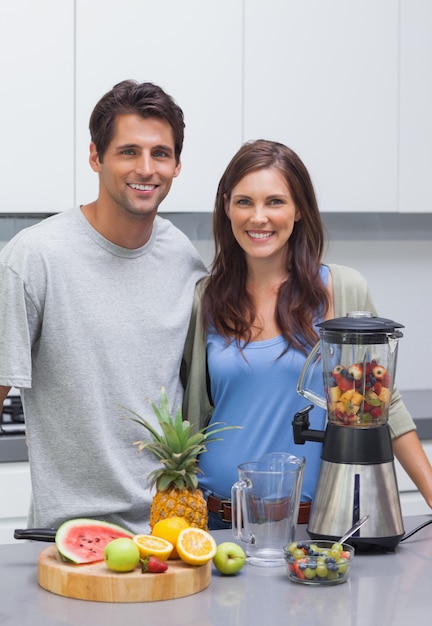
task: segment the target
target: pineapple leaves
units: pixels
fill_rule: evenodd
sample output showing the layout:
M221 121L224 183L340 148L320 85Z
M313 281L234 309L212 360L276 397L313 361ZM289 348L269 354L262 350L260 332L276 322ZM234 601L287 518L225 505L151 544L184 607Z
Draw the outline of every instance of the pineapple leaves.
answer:
M148 477L151 486L156 485L157 491L165 491L174 486L180 490L197 488L198 484L197 474L202 473L197 464L199 455L206 451L208 442L223 440L215 436L224 431L241 428L237 426L223 426L221 422L216 422L192 434L192 427L189 421L183 420L180 406L173 417L170 413L166 389L162 386L160 395L159 408L149 399L150 404L160 427L160 433L149 422L133 410L123 407L122 408L129 413L128 418L145 428L150 436L150 440L133 442L139 452L147 450L155 456L161 463L162 467L150 473Z

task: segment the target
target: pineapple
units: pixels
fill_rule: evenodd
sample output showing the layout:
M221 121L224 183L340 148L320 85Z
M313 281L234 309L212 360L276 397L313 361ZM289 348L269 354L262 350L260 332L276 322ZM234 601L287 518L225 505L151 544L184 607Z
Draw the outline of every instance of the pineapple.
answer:
M198 474L200 470L197 464L197 459L200 454L206 451L206 444L211 441L221 440L214 437L216 433L236 427L227 427L215 428L218 424L203 428L194 434L191 433L191 424L187 421L183 421L181 409L179 407L174 418L170 415L168 399L166 389L162 386L159 409L151 400L149 400L163 433L159 434L144 418L134 412L129 410L133 415L131 419L145 427L150 434L152 441L137 441L138 451L148 449L159 459L163 466L159 469L154 470L148 477L151 487L156 487L156 493L153 498L150 513L150 525L151 529L161 519L176 516L185 518L190 525L207 530L208 518L207 505L202 493L198 486Z

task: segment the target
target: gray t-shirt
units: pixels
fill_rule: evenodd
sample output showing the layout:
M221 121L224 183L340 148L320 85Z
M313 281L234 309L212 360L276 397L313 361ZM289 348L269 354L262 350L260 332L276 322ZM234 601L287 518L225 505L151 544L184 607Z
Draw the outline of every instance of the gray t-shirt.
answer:
M144 428L125 418L127 407L142 415L156 426L156 420L147 399L158 402L161 387L165 385L173 410L181 404L182 394L179 373L184 343L188 327L195 284L205 273L205 267L190 241L167 220L157 216L150 241L141 248L133 250L123 248L109 242L90 226L77 206L21 232L0 252L0 385L20 387L25 412L33 496L28 526L57 527L63 520L78 517L95 517L123 525L138 533L147 531L151 498L147 481L148 472L161 465L146 451L137 454L134 442L148 437Z

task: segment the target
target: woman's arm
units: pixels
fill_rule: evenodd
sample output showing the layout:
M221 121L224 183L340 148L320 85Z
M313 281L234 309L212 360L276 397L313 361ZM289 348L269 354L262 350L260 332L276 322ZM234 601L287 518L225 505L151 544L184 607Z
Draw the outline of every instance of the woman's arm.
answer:
M428 506L432 508L432 468L415 430L412 430L394 439L392 443L395 456L416 486L424 498Z

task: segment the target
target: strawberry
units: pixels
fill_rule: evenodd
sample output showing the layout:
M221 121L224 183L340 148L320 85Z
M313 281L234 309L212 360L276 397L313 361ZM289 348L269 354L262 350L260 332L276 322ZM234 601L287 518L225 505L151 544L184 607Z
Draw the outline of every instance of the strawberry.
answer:
M347 370L343 371L346 372L347 376L342 375L344 374L339 374L335 376L334 377L336 381L337 385L342 392L344 392L354 388L355 386L354 380L351 375L348 374Z
M363 375L363 365L361 364L352 364L348 369L349 374L351 374L355 381L356 380L361 380L361 379Z
M383 387L390 388L391 384L390 376L387 372L381 379L381 383Z
M375 382L372 388L375 393L379 396L380 393L383 385L382 386L382 382L376 381L378 382Z
M372 375L376 378L374 379L380 380L387 374L387 370L381 365L377 365L372 368Z
M302 580L306 579L305 575L304 570L301 563L302 559L298 560L294 563L294 570L297 577L298 578Z
M333 377L337 376L338 375L345 369L346 369L343 365L339 364L334 367L331 373L332 373Z
M382 410L381 406L374 406L370 408L370 413L373 418L380 418L382 414Z
M166 571L168 567L166 563L161 561L155 557L150 555L141 560L142 566L142 574L147 572L152 573L162 573Z

